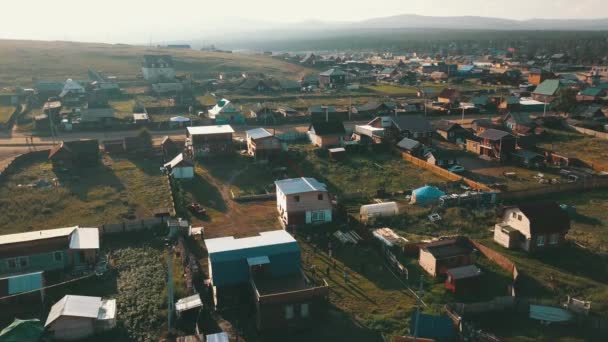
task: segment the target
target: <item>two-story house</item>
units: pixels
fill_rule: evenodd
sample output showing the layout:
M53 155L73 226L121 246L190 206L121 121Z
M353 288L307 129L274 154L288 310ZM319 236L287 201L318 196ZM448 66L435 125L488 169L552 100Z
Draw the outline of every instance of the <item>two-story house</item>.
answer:
M233 153L233 137L234 129L229 125L217 125L215 126L201 126L187 127L186 141L186 145L194 156L205 156L219 154Z
M317 223L332 222L332 204L325 184L320 182L313 178L300 177L302 178L297 178L281 180L275 182L276 187L277 207L280 217L280 219L284 226Z
M490 160L496 160L503 161L509 159L516 149L517 142L515 136L507 132L491 128L485 130L474 138L466 140L466 150L478 154L482 158Z
M81 266L85 266L96 261L99 248L99 232L97 228L82 228L76 227L61 228L5 235L0 236L0 275L29 272L61 270Z
M248 154L259 160L270 159L277 157L282 151L282 145L280 139L263 128L256 128L251 130L246 131L247 148Z
M570 227L570 219L566 212L555 202L548 202L544 203L536 203L526 204L508 208L504 210L503 215L502 222L495 225L494 234L494 240L499 244L507 248L519 248L529 252L556 246L560 245L565 241L565 237Z
M144 55L142 67L142 73L145 80L154 83L162 81L174 81L176 74L175 70L172 57L168 55Z

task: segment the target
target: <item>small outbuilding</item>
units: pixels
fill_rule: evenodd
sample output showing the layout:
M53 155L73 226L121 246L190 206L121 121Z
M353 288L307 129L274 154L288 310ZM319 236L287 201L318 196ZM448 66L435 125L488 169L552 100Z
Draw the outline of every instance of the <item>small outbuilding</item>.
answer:
M426 185L426 186L416 189L412 191L411 204L425 205L434 203L438 201L441 197L445 195L444 192L435 187Z
M445 288L455 294L461 294L470 293L478 289L479 282L479 278L481 275L481 270L475 265L468 265L449 269L446 272Z
M373 223L377 218L384 217L390 217L395 216L399 214L399 210L398 206L396 202L385 202L383 203L378 203L365 205L361 206L360 211L360 218L361 222L368 223Z
M168 163L164 164L165 168L171 176L176 179L192 179L194 176L194 164L189 160L185 158L183 153L180 153Z
M60 301L53 305L50 311L45 324L45 329L51 332L53 338L61 340L74 340L87 338L99 332L111 329L116 326L116 299L103 300L99 297L80 296L72 295L66 295Z

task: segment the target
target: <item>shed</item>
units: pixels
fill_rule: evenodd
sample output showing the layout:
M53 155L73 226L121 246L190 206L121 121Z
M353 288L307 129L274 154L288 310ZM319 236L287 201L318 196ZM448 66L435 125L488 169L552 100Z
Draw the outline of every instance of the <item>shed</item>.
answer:
M418 319L415 311L412 314L410 325L412 332L412 334L418 320L418 332L417 337L430 338L437 340L450 340L455 334L454 327L452 320L446 315L438 316L419 313L419 319Z
M481 270L477 266L473 265L468 265L464 266L451 268L446 271L447 276L445 282L445 287L450 291L457 294L467 293L476 290L478 286L478 279L481 274Z
M360 211L360 218L362 222L370 222L374 220L379 217L389 217L393 216L398 215L399 211L398 206L396 202L385 202L383 203L370 204L361 206Z
M337 147L339 148L332 148L328 149L330 158L336 160L342 159L345 157L346 153L346 149L342 147Z
M262 232L257 236L242 238L236 238L231 236L205 240L209 256L209 270L214 286L218 287L236 285L249 282L250 264L255 258L264 257L268 258L267 273L272 276L284 276L300 272L300 249L295 239L287 232L283 230Z
M186 311L193 309L199 308L203 306L199 293L183 298L179 299L175 304L175 309L178 315Z
M432 203L438 201L440 197L445 195L444 192L435 187L426 185L426 186L416 189L412 191L412 196L411 203L414 204L424 205Z
M82 339L91 336L97 332L107 330L113 328L116 324L116 302L114 299L108 300L103 300L99 297L80 296L72 295L66 295L58 302L53 305L50 311L45 324L45 328L52 332L53 337L57 339L68 340Z
M183 153L180 153L174 158L169 162L164 164L164 166L168 171L171 176L176 179L192 179L194 176L194 164L189 160L185 158Z

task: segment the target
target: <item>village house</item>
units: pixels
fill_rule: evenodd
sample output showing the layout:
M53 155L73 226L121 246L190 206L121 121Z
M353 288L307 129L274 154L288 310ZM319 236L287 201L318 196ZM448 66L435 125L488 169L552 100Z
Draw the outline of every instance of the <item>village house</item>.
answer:
M455 143L462 142L471 135L468 130L465 129L460 125L454 122L446 120L440 120L433 123L437 133L447 141Z
M266 160L275 158L281 154L282 150L282 145L280 139L262 127L246 131L247 149L247 153L252 156L257 160Z
M216 125L214 126L201 126L187 127L186 142L187 147L194 156L205 156L221 154L228 154L233 152L233 135L234 131L230 125Z
M434 277L445 275L448 270L473 264L472 256L473 248L469 240L463 236L451 239L441 240L424 244L420 246L419 265L429 274Z
M428 152L424 155L424 159L425 159L427 163L444 168L448 168L451 166L458 164L457 158L454 153L450 152L449 150L434 148L433 150Z
M414 156L417 157L421 157L423 149L423 145L419 142L413 139L408 138L404 138L397 143L397 148L404 152Z
M601 105L594 104L592 105L579 105L575 107L569 115L570 118L582 120L592 120L605 119L606 117L602 109Z
M576 98L578 102L596 102L600 101L602 97L606 96L606 90L599 88L597 88L589 87L577 93Z
M295 109L287 106L279 106L276 111L285 118L290 117L296 116L298 113L299 112Z
M533 134L537 126L534 121L530 118L528 114L522 113L509 113L504 115L502 119L504 127L509 130L512 134L520 136L524 136L528 135Z
M194 163L190 160L184 156L184 153L180 153L170 161L164 164L164 169L165 167L167 173L175 179L192 179L194 176Z
M87 167L93 167L98 165L100 159L99 148L99 144L97 140L82 140L78 141L74 141L62 142L58 145L52 148L49 153L48 159L52 162L53 168L60 169L69 169Z
M414 139L424 144L429 144L435 132L435 128L430 123L427 119L422 116L416 115L399 115L397 116L389 116L377 117L368 123L369 126L384 129L384 138L390 141L398 142L405 137Z
M308 108L308 113L311 118L311 122L330 121L338 121L342 122L348 120L348 112L339 112L335 106L331 106L315 105L317 106L312 106Z
M241 83L238 87L238 89L247 91L258 92L265 92L273 90L273 89L272 85L268 81L261 79L247 79Z
M346 72L340 69L333 68L319 74L319 84L321 88L336 88L345 86L347 82L346 77Z
M76 226L74 227L53 229L5 235L0 235L0 275L29 272L61 270L74 268L85 267L92 264L96 261L99 249L99 232L97 228L81 228Z
M325 184L321 183L313 178L297 178L281 180L275 182L276 187L277 207L279 213L280 219L284 226L332 222L332 204Z
M546 80L555 78L554 74L544 69L533 68L529 70L528 77L528 83L534 85L538 86Z
M163 158L164 162L168 162L174 158L183 150L184 144L183 140L179 142L175 140L170 138L169 136L165 136L161 142L160 146L163 154Z
M383 102L369 102L363 105L353 107L353 114L356 114L372 116L385 116L394 114L396 109L396 105L394 102L387 101Z
M452 88L444 88L439 94L437 99L439 103L450 104L458 104L461 97L461 96L460 92L456 89Z
M559 80L555 79L549 79L551 80L546 80L539 84L532 93L532 99L543 102L548 103L553 101L557 95L560 88L560 84Z
M520 98L515 96L510 96L505 99L499 104L498 109L502 112L508 112L519 111L521 107L520 102Z
M145 80L152 83L156 83L162 81L174 81L176 74L172 57L168 55L144 55L143 60L142 69L142 73Z
M398 74L398 72L396 68L392 68L388 67L390 68L385 68L381 70L378 74L378 78L381 79L388 79L392 78Z
M352 140L358 142L362 144L377 144L381 143L384 135L384 129L382 128L375 127L368 125L356 125L352 136Z
M104 299L97 297L70 295L65 295L63 298L52 306L45 324L45 328L55 340L79 340L90 337L97 333L112 329L116 326L116 299Z
M231 123L240 124L245 124L245 119L240 109L235 105L226 99L221 99L223 100L218 101L213 108L209 109L207 114L208 118L212 120L219 125L223 125Z
M329 292L329 288L326 282L315 283L302 272L300 248L296 240L285 230L262 232L254 237L236 238L231 236L204 240L208 253L208 272L211 278L219 306L223 305L223 300L230 297L235 287L240 286L250 287L253 293L253 303L256 309L256 326L259 331L287 328L293 329L308 328L314 320L322 315Z
M494 232L494 240L499 244L510 249L515 248L519 248L529 252L540 250L561 245L565 240L565 236L570 228L570 219L567 213L555 202L535 202L537 203L524 204L508 208L503 211L502 222L495 225Z
M346 137L346 132L343 123L338 121L330 121L326 122L320 121L318 122L313 122L308 129L308 135L312 144L318 147L324 148L338 146L342 145Z
M479 134L490 128L495 129L499 129L500 125L497 124L490 119L483 118L481 119L476 119L472 121L471 128L475 134Z
M494 129L486 129L475 138L466 140L466 147L467 151L475 153L486 159L503 161L509 159L512 153L515 152L516 146L516 138L512 135L510 133Z
M34 88L38 97L38 100L43 102L52 97L57 97L62 91L64 87L64 82L56 81L37 81Z

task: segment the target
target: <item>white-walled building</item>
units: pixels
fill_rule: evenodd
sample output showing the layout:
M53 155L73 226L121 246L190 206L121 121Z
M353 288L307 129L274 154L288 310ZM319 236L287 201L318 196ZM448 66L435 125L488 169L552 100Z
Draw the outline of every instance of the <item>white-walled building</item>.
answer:
M171 81L175 79L176 73L174 67L173 61L171 56L167 55L144 55L144 59L142 67L142 73L145 80L154 83L161 81Z
M280 180L275 182L276 187L277 205L281 221L285 226L290 225L296 225L316 223L332 222L332 204L325 184L322 183L313 178L299 178Z
M63 340L73 340L86 338L95 334L95 333L111 329L116 326L116 299L103 300L99 297L80 296L72 295L66 295L58 302L53 305L50 311L45 324L45 329L49 331L54 339Z

